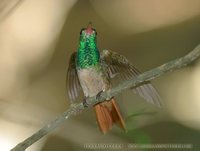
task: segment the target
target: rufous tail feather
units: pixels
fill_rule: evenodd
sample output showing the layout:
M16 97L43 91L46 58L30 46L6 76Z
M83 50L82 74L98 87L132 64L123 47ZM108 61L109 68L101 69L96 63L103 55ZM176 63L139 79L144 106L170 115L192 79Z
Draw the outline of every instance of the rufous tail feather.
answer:
M125 130L125 123L123 118L121 114L117 104L113 97L108 101L107 101L97 104L94 106L96 114L98 124L101 131L101 132L105 134L106 133L110 130L112 129L113 124L117 124L118 125L123 129Z

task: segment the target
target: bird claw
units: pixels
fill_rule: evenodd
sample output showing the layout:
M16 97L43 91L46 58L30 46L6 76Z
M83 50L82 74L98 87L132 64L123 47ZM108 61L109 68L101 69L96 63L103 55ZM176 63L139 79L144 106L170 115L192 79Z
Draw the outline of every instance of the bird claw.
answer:
M102 96L103 90L99 92L96 96L96 100L101 100ZM89 105L87 102L87 98L89 97L85 97L83 100L83 105L84 107L88 107ZM106 98L106 100L107 100L107 99ZM109 99L108 98L108 100L109 100Z
M103 90L101 91L96 95L96 99L99 100L101 99L101 96L103 92Z

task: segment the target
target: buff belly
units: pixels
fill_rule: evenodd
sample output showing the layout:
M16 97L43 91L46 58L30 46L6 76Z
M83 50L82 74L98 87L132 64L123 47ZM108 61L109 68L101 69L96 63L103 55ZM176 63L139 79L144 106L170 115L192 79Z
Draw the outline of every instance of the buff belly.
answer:
M89 68L85 69L80 69L78 70L78 74L79 80L85 96L87 97L91 97L97 95L100 91L105 90L107 90L109 87L109 82L108 80L101 70L99 70L96 68Z

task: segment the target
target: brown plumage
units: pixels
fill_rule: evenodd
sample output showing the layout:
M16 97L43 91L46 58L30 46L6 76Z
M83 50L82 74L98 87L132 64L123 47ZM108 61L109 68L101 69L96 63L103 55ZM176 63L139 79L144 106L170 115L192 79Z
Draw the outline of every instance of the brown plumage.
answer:
M97 119L98 124L100 129L103 134L105 134L111 129L112 129L113 124L116 124L123 129L126 130L126 128L124 120L116 102L113 97L108 101L106 101L98 104L94 106L95 111Z

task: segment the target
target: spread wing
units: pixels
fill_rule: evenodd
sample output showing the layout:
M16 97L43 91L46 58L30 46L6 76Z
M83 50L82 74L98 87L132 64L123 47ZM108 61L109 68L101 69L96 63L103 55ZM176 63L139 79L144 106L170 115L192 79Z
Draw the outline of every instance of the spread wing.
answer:
M124 56L117 53L113 51L109 50L103 50L101 54L101 56L102 62L106 64L108 68L108 72L111 78L115 77L115 75L117 75L123 80L131 79L132 78L137 77L138 73L139 74L141 73L131 64L129 62ZM150 82L146 82L146 83L137 87L132 88L133 91L138 94L148 102L149 102L158 106L161 106L161 101L160 97L155 89Z
M74 52L71 56L70 58L69 65L67 73L67 81L66 79L67 89L68 95L70 99L71 103L74 103L78 97L80 93L81 91L82 93L82 90L78 77L76 69L75 61L76 57L76 52Z

